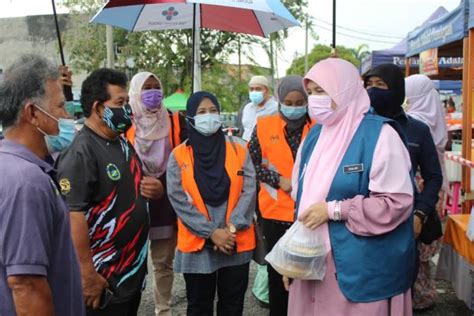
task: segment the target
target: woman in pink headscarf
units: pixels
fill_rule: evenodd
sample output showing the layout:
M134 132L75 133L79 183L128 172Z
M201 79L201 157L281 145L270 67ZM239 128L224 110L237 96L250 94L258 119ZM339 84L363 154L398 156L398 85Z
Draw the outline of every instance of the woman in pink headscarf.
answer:
M388 120L369 112L370 102L356 68L350 63L340 59L332 58L321 61L312 68L305 78L304 83L309 96L308 109L310 116L320 123L312 129L299 150L293 173L293 195L297 202L297 219L323 238L329 251L326 261L326 274L322 281L293 280L290 286L288 315L412 315L410 289L414 277L415 255L412 217L413 189L410 158L407 150L397 131L391 127Z

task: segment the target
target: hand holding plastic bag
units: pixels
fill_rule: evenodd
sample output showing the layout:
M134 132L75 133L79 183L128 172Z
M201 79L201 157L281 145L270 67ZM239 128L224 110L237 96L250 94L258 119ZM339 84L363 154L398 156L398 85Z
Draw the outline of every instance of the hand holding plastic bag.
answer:
M326 267L325 261L328 252L323 242L317 231L311 230L305 227L301 222L298 221L293 224L281 238L265 258L268 263L280 274L289 278L307 280L321 280L325 277Z

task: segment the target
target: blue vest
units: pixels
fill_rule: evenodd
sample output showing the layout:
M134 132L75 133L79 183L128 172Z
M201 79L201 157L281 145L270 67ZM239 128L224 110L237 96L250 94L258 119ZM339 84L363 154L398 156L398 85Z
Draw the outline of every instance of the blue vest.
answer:
M413 219L411 215L408 220L401 224L394 230L383 235L366 237L353 234L346 227L344 222L328 221L332 252L337 272L336 276L340 290L348 300L362 303L383 300L405 292L412 286L415 267L415 242L413 230ZM339 201L353 198L358 195L369 196L369 179L375 148L383 125L392 121L379 116L368 113L361 122L343 158L330 188L327 201ZM297 200L298 205L303 191L304 171L318 140L322 126L317 124L309 133L302 149Z

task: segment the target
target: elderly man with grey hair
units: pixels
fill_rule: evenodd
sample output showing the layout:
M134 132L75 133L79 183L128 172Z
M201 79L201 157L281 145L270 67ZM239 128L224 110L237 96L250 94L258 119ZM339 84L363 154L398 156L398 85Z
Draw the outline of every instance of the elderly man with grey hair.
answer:
M58 67L45 59L34 55L27 55L21 57L6 70L0 83L0 120L3 124L4 140L0 141L0 295L0 315L85 315L85 311L78 260L72 243L68 210L59 192L59 185L56 181L54 168L43 160L66 144L71 137L64 131L70 131L70 121L66 120L67 116Z

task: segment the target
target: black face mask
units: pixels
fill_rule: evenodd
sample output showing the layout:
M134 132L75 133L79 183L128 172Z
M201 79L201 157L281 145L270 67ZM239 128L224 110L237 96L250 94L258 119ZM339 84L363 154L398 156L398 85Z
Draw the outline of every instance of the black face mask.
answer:
M111 130L112 129L115 133L120 134L125 133L132 125L132 111L131 107L128 103L120 108L113 108L106 106L104 110L103 120Z
M394 118L400 114L403 110L393 91L389 89L371 88L367 90L367 91L370 98L371 104L377 114L389 118Z

